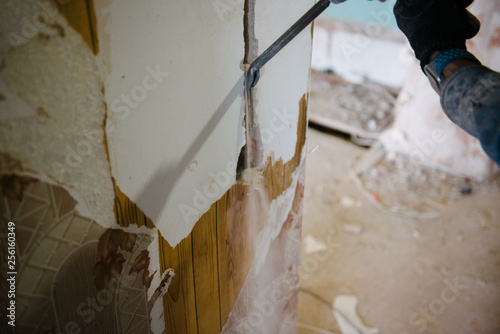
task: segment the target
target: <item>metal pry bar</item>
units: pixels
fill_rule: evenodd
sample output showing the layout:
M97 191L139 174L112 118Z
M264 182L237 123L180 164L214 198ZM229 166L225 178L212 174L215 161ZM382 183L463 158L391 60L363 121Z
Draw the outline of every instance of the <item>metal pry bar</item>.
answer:
M260 77L260 68L263 66L275 55L305 28L327 8L329 7L330 3L338 3L346 1L344 0L320 0L282 35L268 48L252 62L247 72L246 81L246 88L249 89L255 87Z

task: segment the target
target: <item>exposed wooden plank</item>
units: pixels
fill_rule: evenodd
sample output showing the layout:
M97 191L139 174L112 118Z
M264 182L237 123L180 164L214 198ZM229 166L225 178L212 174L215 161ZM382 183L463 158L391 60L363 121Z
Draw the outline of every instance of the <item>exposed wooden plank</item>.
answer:
M64 16L72 28L76 30L81 36L84 41L95 54L97 54L98 50L95 25L96 23L94 9L92 0L63 0L65 1L54 2L58 7L59 12Z
M294 157L284 165L284 190L291 186L292 179L292 175L299 165L302 158L301 153L306 141L307 121L307 117L308 97L305 93L299 102L299 117L297 127L297 138Z
M220 333L221 327L219 300L218 266L217 237L217 226L216 203L211 208L197 223L192 232L193 248L194 280L194 284L196 291L196 299L198 330L198 334L216 334Z
M283 161L280 157L273 165L271 156L269 157L266 162L263 174L264 185L267 192L267 195L270 200L277 198L283 191L284 179L284 166Z
M193 277L192 245L192 241L191 237L186 238L174 248L170 247L167 241L159 234L160 269L162 274L167 268L172 268L175 274L168 289L168 291L163 297L163 302L165 326L167 334L198 334L197 326L196 311L195 289Z
M273 170L273 176L272 183L273 187L272 191L273 195L271 198L276 198L285 190L284 185L284 166L283 161L284 160L280 159L275 163Z
M97 22L95 13L94 2L93 0L86 0L88 14L89 18L90 26L89 25L92 42L92 49L94 54L97 55L99 52L99 45L97 35Z
M217 202L217 232L219 267L220 304L221 326L225 324L241 290L251 266L253 255L252 235L245 209L247 202L245 199L248 191L248 187L240 184L236 184Z
M149 228L153 228L154 226L151 220L144 214L142 210L123 193L117 185L115 185L115 194L114 211L117 224L124 227L127 227L131 225L144 226Z

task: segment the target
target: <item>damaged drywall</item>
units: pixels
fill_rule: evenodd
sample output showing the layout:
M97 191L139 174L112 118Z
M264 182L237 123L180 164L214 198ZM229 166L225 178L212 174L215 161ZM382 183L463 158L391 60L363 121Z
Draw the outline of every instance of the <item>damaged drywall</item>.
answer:
M108 333L125 333L132 324L157 334L164 331L162 299L174 274L171 269L159 272L158 230L133 227L117 230L113 208L115 194L106 152L104 131L106 112L99 67L88 42L82 39L82 31L75 31L55 9L53 2L28 1L3 1L0 5L1 26L3 33L0 48L0 190L2 219L16 223L16 243L19 256L17 271L17 328L24 332L81 330L83 334L93 332L96 324ZM135 318L131 321L131 312Z
M274 204L256 203L248 209L258 208L258 212L265 211L264 217L271 221L264 220L265 227L260 232L269 232L268 236L255 230L254 247L256 251L252 265L245 282L240 292L237 300L221 333L228 334L240 334L253 333L257 334L272 333L292 333L296 331L298 290L299 283L301 216L302 209L301 202L303 197L304 183L304 159L295 171L294 183ZM254 218L260 218L253 213Z
M238 157L245 141L242 63L256 57L257 39L260 49L264 49L308 9L311 3L295 4L282 13L282 6L250 1L233 2L224 8L223 19L212 3L205 3L194 6L188 3L160 3L150 0L139 4L132 1L108 1L95 3L99 45L108 72L105 79L106 101L109 108L108 121L112 130L107 131L112 173L117 185L153 222L171 246L175 246L190 233L194 225L213 203L222 197L235 182ZM273 161L291 159L295 152L290 142L297 140L297 102L307 89L308 67L311 52L301 46L312 38L305 31L262 69L261 79L254 95L256 118L260 127L264 157L270 156ZM253 15L258 23L254 37L251 32ZM295 82L284 87L291 71ZM278 13L283 20L272 19L272 12ZM140 51L155 49L154 53Z
M104 133L102 129L105 112L100 79L96 62L91 52L78 33L74 31L59 14L43 16L43 20L35 24L39 28L33 36L26 34L24 25L17 31L5 30L9 33L23 37L23 42L18 45L9 44L1 55L0 87L2 115L0 123L0 151L10 155L21 162L24 174L28 174L54 184L62 185L78 200L78 211L105 226L109 227L114 225L113 206L113 189L103 142ZM33 5L34 1L18 2L8 1L1 3L5 10L21 22L37 17L41 10L39 6Z
M296 194L296 188L298 183L301 170L300 165L295 169L291 176L291 186L286 189L276 198L272 200L266 210L267 214L264 220L264 226L257 234L255 238L255 247L254 262L253 264L255 272L258 276L261 266L269 255L269 249L272 242L279 234L286 221L288 216L292 209L292 205ZM304 157L303 152L302 151L300 157ZM305 151L305 146L303 148Z
M245 88L243 93L244 97L243 114L244 112L245 143L239 155L236 174L239 181L244 175L244 171L252 168L258 172L262 171L264 162L262 138L258 116L256 112L256 107L258 103L256 96L258 96L258 88L247 89L246 76L244 84ZM255 0L245 0L245 9L243 23L243 36L245 44L245 52L242 67L247 74L248 69L252 63L258 56L258 41L255 37ZM247 170L245 174L250 173Z
M162 2L151 0L143 2L125 1L95 2L99 46L108 65L105 82L106 100L109 110L107 122L112 130L108 129L107 133L112 173L117 185L154 223L172 247L190 233L195 223L235 182L236 166L238 155L244 143L244 129L242 125L243 87L243 72L240 67L244 54L243 27L243 2L233 5L224 12L223 21L211 2L194 5L186 2Z
M278 320L266 323L265 328L280 326L282 333L289 333L294 326L300 226L300 208L306 120L306 96L310 48L292 44L284 50L280 61L269 63L255 92L255 115L262 134L263 164L260 192L264 194L265 217L249 227L252 234L243 229L228 229L228 236L219 232L225 224L235 226L248 217L232 216L228 211L246 207L242 204L249 196L243 192L230 199L232 189L249 189L250 185L235 184L237 158L245 142L243 78L242 63L247 55L257 56L256 43L262 38L269 44L312 4L293 5L280 25L269 20L268 11L281 12L281 6L259 4L254 11L249 7L255 1L233 2L225 7L223 19L212 3L178 3L149 0L139 4L132 1L95 1L95 23L89 22L90 30L97 26L97 39L88 39L88 31L72 21L73 29L60 14L42 22L49 27L2 53L0 84L1 129L0 170L7 174L2 176L2 191L6 189L12 194L8 208L15 208L20 195L28 206L20 206L13 219L26 229L37 222L51 231L21 241L34 257L24 264L20 291L30 284L34 266L41 263L45 270L57 273L43 282L43 291L55 314L44 320L43 330L64 330L76 313L81 332L90 332L97 322L107 332L134 332L134 328L119 313L140 315L141 320L133 323L160 334L168 325L172 299L184 298L178 291L194 291L207 282L218 287L221 308L221 294L226 293L226 312L220 316L220 327L224 324L251 266L254 272L246 281L249 286L266 291L260 283L276 279L278 284L286 274L292 286L284 288L285 297L277 307ZM233 290L217 284L220 277L205 276L195 271L196 256L202 256L204 237L218 246L240 247L235 259L216 252L213 273L219 274L218 261L248 261L234 272L228 267L228 282L239 275ZM167 248L162 234L172 247L189 234L201 215L211 207L218 214L206 219L215 229L186 238L190 248ZM272 25L277 36L254 36L245 44L245 21L245 7L248 15L247 29L254 22ZM84 294L101 298L117 292L113 300L97 304L99 310L84 308L88 315L82 318L76 311ZM200 326L213 314L185 308L183 299L177 306ZM51 211L57 212L70 201L75 206L52 220ZM300 67L283 75L282 61ZM249 257L240 256L245 243L254 245ZM299 38L301 44L310 45L310 34L306 31ZM23 312L41 316L31 310L32 301L27 300ZM37 214L25 221L24 209ZM172 280L171 294L164 295ZM202 298L202 293L195 295L195 303ZM77 298L67 297L73 289ZM41 9L31 2L34 12ZM221 196L228 200L215 203Z

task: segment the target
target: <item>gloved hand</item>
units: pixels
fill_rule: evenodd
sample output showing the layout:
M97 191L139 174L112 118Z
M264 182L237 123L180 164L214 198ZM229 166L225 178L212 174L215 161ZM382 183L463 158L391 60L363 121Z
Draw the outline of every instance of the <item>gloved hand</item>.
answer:
M442 51L455 48L466 49L465 41L475 36L479 30L480 24L478 20L466 9L474 0L398 0L394 8L394 12L398 26L408 39L415 53L416 57L420 60L422 69L425 65L429 63L431 54L436 51Z

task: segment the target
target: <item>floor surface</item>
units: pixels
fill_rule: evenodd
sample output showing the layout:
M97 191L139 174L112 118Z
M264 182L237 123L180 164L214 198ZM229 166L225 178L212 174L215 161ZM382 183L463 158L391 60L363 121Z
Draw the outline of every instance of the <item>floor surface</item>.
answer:
M468 180L461 181L433 171L415 170L411 177L418 181L404 182L395 187L388 186L391 174L397 172L387 163L370 168L365 177L354 176L353 169L359 161L374 151L356 146L348 140L309 127L308 132L308 155L306 165L306 183L303 216L301 288L299 306L299 334L320 333L341 333L332 311L333 300L340 295L356 296L359 301L357 311L360 318L367 326L380 329L379 334L407 334L420 333L439 334L500 334L500 188L497 180L484 184L469 184Z

